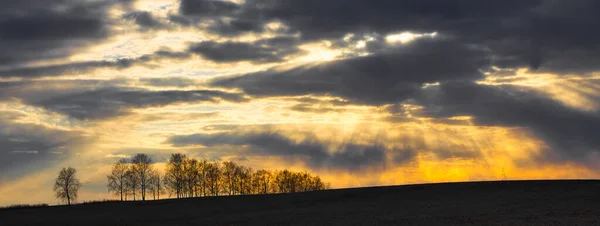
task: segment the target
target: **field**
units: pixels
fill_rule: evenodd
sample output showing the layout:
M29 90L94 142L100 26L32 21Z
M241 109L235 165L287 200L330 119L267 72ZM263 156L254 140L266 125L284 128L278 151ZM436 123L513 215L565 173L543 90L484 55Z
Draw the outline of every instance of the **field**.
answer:
M140 202L125 202L95 203L70 206L58 206L18 209L8 209L0 210L0 225L199 225L441 225L455 225L459 224L476 225L600 225L600 181L580 180L570 181L510 181L431 184L332 190L315 192L273 195L218 197Z

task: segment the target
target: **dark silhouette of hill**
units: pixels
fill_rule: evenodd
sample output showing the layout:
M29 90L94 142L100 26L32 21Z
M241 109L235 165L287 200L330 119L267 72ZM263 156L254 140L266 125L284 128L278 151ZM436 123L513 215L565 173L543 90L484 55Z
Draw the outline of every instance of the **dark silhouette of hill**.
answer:
M266 195L212 197L140 202L119 202L93 203L70 206L56 206L27 209L8 209L0 210L0 225L212 225L333 225L450 225L457 224L480 225L600 225L600 180L556 180L554 181L506 181L429 184L330 190L301 193Z

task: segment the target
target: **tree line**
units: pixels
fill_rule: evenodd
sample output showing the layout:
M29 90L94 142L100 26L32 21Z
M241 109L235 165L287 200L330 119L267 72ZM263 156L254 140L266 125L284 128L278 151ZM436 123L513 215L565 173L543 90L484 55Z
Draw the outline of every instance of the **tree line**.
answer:
M113 165L111 173L107 176L108 182L108 191L117 196L123 201L130 197L134 200L146 200L148 195L155 199L160 199L160 195L169 195L169 197L183 198L209 196L289 193L315 191L329 189L330 185L321 180L319 176L314 176L307 172L295 172L287 170L267 170L263 169L257 170L240 165L232 161L218 162L213 162L201 159L190 158L183 154L172 154L166 164L165 172L161 173L155 168L151 158L145 154L138 154L129 159L121 159Z

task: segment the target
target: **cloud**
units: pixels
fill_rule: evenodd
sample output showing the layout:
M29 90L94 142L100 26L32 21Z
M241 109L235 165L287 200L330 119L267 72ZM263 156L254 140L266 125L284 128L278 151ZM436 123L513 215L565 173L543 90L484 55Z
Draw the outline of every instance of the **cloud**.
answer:
M145 29L151 29L164 27L165 25L163 24L153 16L150 12L144 11L136 11L132 12L129 12L124 15L123 16L124 19L132 20L133 21L142 28Z
M580 73L598 70L596 62L600 59L599 50L594 41L600 38L600 33L589 29L599 25L600 17L596 12L599 8L594 0L570 1L552 1L544 0L522 1L517 0L501 1L481 1L407 0L403 1L387 0L376 1L366 0L348 0L341 4L335 0L247 0L239 5L226 1L182 1L180 12L194 12L193 16L202 16L210 18L215 21L210 30L221 35L242 35L248 32L262 33L265 25L274 22L280 22L290 29L285 33L299 33L303 41L328 40L338 40L350 33L359 34L375 33L385 35L396 32L409 31L419 33L437 32L441 34L460 38L462 43L476 45L487 49L495 55L495 63L504 67L519 67L528 66L532 68L565 73ZM228 18L224 22L220 22L224 17Z
M201 16L224 16L231 15L241 7L237 4L231 1L213 0L180 0L180 13L184 15Z
M473 49L450 40L433 39L416 41L411 44L382 51L371 56L357 57L324 63L302 65L289 69L276 68L261 72L241 76L218 78L210 82L212 85L233 88L239 88L252 95L263 96L291 96L312 94L317 95L334 95L354 102L375 105L398 102L412 97L419 92L423 84L440 81L463 80L474 80L483 77L479 69L489 67L489 61L486 57L485 53L477 49Z
M194 53L202 56L208 60L220 63L232 63L242 61L249 61L257 63L279 62L284 60L288 57L304 52L297 47L298 38L281 36L272 38L263 39L252 42L224 42L206 41L198 43L190 43L187 51L172 51L164 47L156 51L136 57L127 57L110 60L97 60L38 66L25 66L13 67L6 69L0 69L0 77L11 78L31 78L60 76L66 73L79 74L83 74L101 68L110 68L118 70L126 69L138 65L149 67L155 67L158 62L165 59L171 59L180 60L189 59Z
M172 123L175 122L188 121L192 121L209 118L215 118L221 114L218 112L187 113L169 112L162 112L160 113L144 114L139 116L139 121L144 122L155 122L159 121Z
M175 15L171 14L169 15L168 16L168 20L173 23L177 24L181 26L189 26L193 24L194 22L190 19L184 16L179 15Z
M416 102L425 107L421 112L423 116L438 118L443 118L468 115L473 117L474 125L491 126L518 127L527 128L546 143L551 148L540 154L538 161L562 162L575 161L582 163L589 163L591 155L600 154L600 141L596 139L597 131L600 125L600 113L583 111L568 107L556 101L545 98L534 92L530 92L510 86L488 86L462 82L442 84L438 87L426 89Z
M153 107L160 107L169 105L186 103L190 104L197 103L217 104L221 102L242 103L250 100L245 94L239 93L205 89L187 90L150 90L132 87L128 85L135 85L135 80L127 79L114 79L110 80L52 80L5 82L0 82L0 101L20 100L24 104L43 108L49 111L61 113L80 120L99 120L131 114L132 110ZM197 114L190 113L186 114L171 115L173 120L180 121L200 117L208 117L218 114L214 112L206 112ZM164 120L165 117L153 116L146 114L144 120ZM164 116L170 115L164 112Z
M162 78L141 78L140 80L143 84L151 86L160 87L181 87L181 88L185 87L194 86L200 84L195 80L190 78L182 77L166 77Z
M119 88L105 88L99 90L71 93L66 94L49 98L43 98L33 101L28 101L27 103L35 106L39 106L51 111L62 113L74 118L82 120L90 120L103 119L125 115L131 113L130 110L134 108L141 108L156 107L179 103L199 103L203 102L212 103L217 103L221 101L238 102L244 102L249 100L242 95L235 93L229 93L220 91L208 90L178 91L160 91L138 90L131 90Z
M114 5L128 2L111 0L91 1L38 0L7 0L0 2L0 50L0 66L13 65L21 65L39 60L60 58L68 56L76 49L87 46L96 41L103 40L109 36L108 22L106 18L107 10Z
M287 56L300 53L302 51L296 47L298 40L293 37L275 37L277 38L264 39L253 42L231 42L233 41L224 42L206 41L196 44L190 46L189 51L201 55L206 59L218 62L237 62L241 61L262 62L274 62L283 61Z
M193 145L202 145L210 147L224 145L231 145L240 146L247 145L251 146L242 154L245 156L255 155L262 156L278 156L290 161L304 161L310 168L317 169L330 168L340 170L345 170L357 172L361 170L366 170L370 168L380 168L385 167L387 155L384 147L377 145L364 145L346 144L331 153L328 149L327 146L316 141L310 141L296 142L292 141L287 138L275 133L257 133L247 134L225 133L218 133L216 134L198 134L183 136L175 136L168 139L168 142L178 147L183 147ZM411 154L406 156L405 162L409 161L415 156Z
M3 173L0 176L0 181L12 178L46 167L50 164L70 157L78 147L90 141L91 140L74 131L69 131L49 128L38 124L16 121L26 116L22 111L0 111L0 147L3 147L0 151L0 169Z
M252 21L243 20L239 19L222 18L220 19L214 19L212 24L206 29L223 36L236 36L244 34L250 32L261 33L265 31L265 26L259 23L255 23Z
M125 58L121 58L113 60L103 60L93 61L73 62L44 66L28 66L16 67L8 69L0 70L0 77L13 78L27 78L48 77L52 77L64 75L65 73L82 74L101 68L112 68L118 70L129 68L135 65L141 64L144 66L153 66L151 65L143 65L146 63L154 63L163 59L187 59L191 54L184 52L174 52L169 50L161 49L149 54L145 54L139 57Z

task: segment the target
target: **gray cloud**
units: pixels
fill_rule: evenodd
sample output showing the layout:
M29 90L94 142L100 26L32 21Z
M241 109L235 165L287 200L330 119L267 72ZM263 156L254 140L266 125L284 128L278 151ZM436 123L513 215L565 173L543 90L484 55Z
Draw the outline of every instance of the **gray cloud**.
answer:
M0 2L0 50L0 66L20 65L38 60L67 57L74 50L105 38L109 35L106 18L106 10L115 4L128 2L113 0L91 1L40 0L6 0Z
M196 80L184 77L166 77L164 78L141 78L140 80L143 84L152 86L161 87L187 87L197 85L198 83Z
M166 26L154 17L150 12L144 11L133 11L135 12L130 12L123 15L123 18L134 21L134 22L142 28L147 29L160 28Z
M344 109L340 109L328 107L320 106L316 106L309 104L304 104L300 103L302 104L296 104L290 107L289 110L301 112L321 113L334 112L342 112L347 111Z
M183 26L190 26L195 22L185 16L177 15L170 14L169 16L168 14L168 20L173 23L176 24Z
M449 40L434 39L436 40L421 40L408 45L379 52L371 56L353 58L326 63L302 65L291 69L281 70L277 68L258 73L241 76L215 79L211 83L216 86L242 88L247 94L262 96L289 96L313 94L327 94L342 97L347 100L368 104L381 104L399 101L412 97L420 91L422 84L439 81L460 80L473 80L483 77L479 69L489 67L489 61L483 51L471 48Z
M180 0L180 13L184 15L199 16L223 16L232 15L235 11L240 9L240 6L237 4L229 1L215 0Z
M337 40L349 33L365 34L370 33L387 34L400 31L427 32L434 32L460 38L463 43L477 45L487 49L496 56L498 66L508 67L527 66L536 69L565 73L574 72L579 73L597 70L597 64L600 54L596 41L600 36L600 32L592 31L588 28L600 26L600 16L596 13L600 8L595 0L567 1L538 0L526 1L513 0L505 1L487 1L467 0L455 1L433 0L407 0L403 1L387 0L374 1L368 0L348 0L341 4L335 0L247 0L241 5L223 1L182 1L180 12L195 12L194 16L203 15L217 22L209 29L222 35L238 35L248 32L262 32L265 24L276 21L281 22L289 27L291 33L300 33L303 40ZM220 22L223 16L228 19L224 22ZM219 7L215 5L227 5L230 7ZM207 7L212 4L216 6Z
M68 73L82 74L101 68L111 68L119 70L128 68L134 65L140 64L149 67L153 66L149 63L163 59L187 59L191 54L184 52L174 52L162 49L150 54L146 54L135 58L122 58L114 60L89 61L59 64L46 66L26 66L0 70L0 77L17 78L31 78L42 77L59 76Z
M426 107L421 113L425 116L439 118L469 115L474 117L474 124L481 125L520 127L527 128L549 145L550 149L545 151L538 157L540 161L552 161L556 162L575 161L587 164L591 153L600 153L600 142L597 138L600 126L600 113L583 111L567 107L560 103L543 97L534 92L529 92L510 86L497 87L477 85L478 84L460 82L443 84L439 87L426 89L417 99L417 103Z
M184 113L162 112L164 113L145 114L138 120L145 122L169 121L173 122L190 121L202 119L213 118L219 116L219 112L196 113Z
M54 96L49 98L39 97L33 100L26 100L26 103L36 106L39 106L51 111L62 113L74 118L82 120L97 120L129 114L131 109L163 106L171 104L182 103L198 103L202 102L213 103L217 103L221 101L238 102L249 101L243 95L235 93L229 93L220 91L210 90L176 91L161 91L135 90L120 88L104 88L98 90L79 92L75 92Z
M0 181L18 177L30 172L41 169L51 164L64 159L74 154L75 147L90 141L86 138L75 132L47 128L41 125L18 122L14 122L26 115L17 111L0 111L0 148L0 169L3 173L0 176Z
M425 142L423 134L412 135L406 134L399 142L402 147L387 148L380 144L362 145L347 143L330 152L327 145L315 139L311 133L306 133L307 139L299 142L293 141L280 134L273 128L268 125L263 125L262 128L272 132L257 132L243 133L243 126L234 126L230 128L225 128L225 132L195 134L170 137L166 142L176 147L193 147L197 145L207 146L202 151L227 149L229 147L239 151L230 153L230 155L257 156L279 156L289 161L304 161L313 169L330 168L341 170L356 171L371 169L383 170L390 164L399 165L413 162L418 154L417 150L424 153L431 153L440 160L453 159L471 159L480 160L483 156L479 150L468 149L464 145L472 141L455 142L449 141L440 141L432 146Z
M185 136L179 136L171 137L168 142L180 147L198 144L206 146L233 145L250 145L251 147L244 152L244 156L253 155L278 156L283 157L289 161L305 161L310 167L315 169L328 168L356 171L364 170L370 168L378 168L385 167L386 163L386 151L383 147L375 145L369 146L347 144L337 150L333 153L330 153L325 145L315 142L307 141L296 143L278 134L269 134L263 133L243 135L231 133L219 133L217 134L197 134ZM409 154L407 161L414 156Z
M275 37L277 38L264 39L249 43L245 42L225 42L221 43L212 41L206 41L190 46L189 51L201 55L205 58L217 62L236 62L241 61L264 62L272 62L283 61L286 56L296 54L302 51L295 46L298 44L298 39L291 37Z
M134 80L122 79L113 79L111 80L52 80L5 82L0 82L0 101L19 99L24 104L45 108L50 111L62 113L74 118L82 120L98 120L130 114L132 109L138 108L157 107L181 103L218 103L222 101L239 103L249 101L246 94L213 90L172 90L156 91L127 87ZM158 85L169 85L160 80ZM193 114L188 116L193 117Z
M118 70L130 68L135 65L139 65L149 67L154 67L156 62L165 59L171 59L182 60L190 58L194 54L198 54L211 61L223 63L227 63L243 61L262 62L272 62L283 61L286 57L303 52L296 45L299 43L297 38L283 36L279 37L258 40L253 42L226 42L222 43L211 41L207 41L199 43L191 43L187 51L177 52L164 48L151 53L132 58L121 58L113 60L107 60L89 61L59 64L46 66L30 66L14 67L7 69L0 69L0 77L15 78L32 78L41 77L60 76L66 73L82 74L101 68L112 68Z
M265 27L263 24L257 23L253 21L249 21L241 19L232 19L228 18L226 19L220 18L222 19L213 19L213 24L208 26L208 30L219 34L225 36L235 36L250 32L261 33L265 31Z

